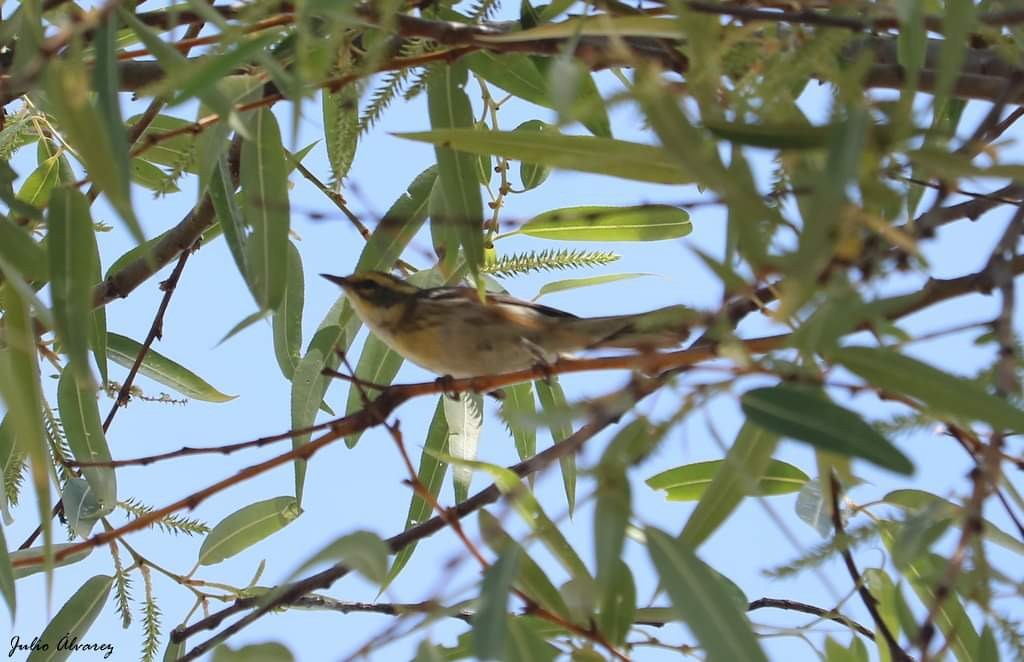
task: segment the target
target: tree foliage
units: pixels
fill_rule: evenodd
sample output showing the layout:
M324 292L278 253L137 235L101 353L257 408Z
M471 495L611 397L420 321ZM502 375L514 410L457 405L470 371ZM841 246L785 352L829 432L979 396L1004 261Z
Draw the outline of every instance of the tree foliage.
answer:
M17 580L43 572L48 586L79 585L40 636L84 635L107 607L140 633L141 656L291 659L280 643L231 649L238 631L275 632L266 613L296 608L384 614L398 625L380 638L345 641L337 650L371 653L401 633L418 659L637 659L653 648L723 660L769 659L773 629L746 614L768 608L814 616L783 632L803 638L825 659L1022 659L1020 565L1023 542L1021 368L1015 283L1024 263L1017 250L1024 223L1024 166L1009 147L1024 103L1024 16L1013 2L961 0L843 3L704 2L693 0L502 5L498 2L189 2L144 9L111 0L84 6L62 0L24 0L0 25L0 204L0 448L4 515L37 530L18 547L8 527L0 590L13 615ZM705 208L718 208L727 220L722 242L712 251L694 249L720 302L694 311L692 341L676 351L564 359L512 374L393 386L404 359L376 338L353 345L362 322L340 296L312 335L302 331L308 284L291 183L303 180L365 239L357 259L337 271L391 270L424 287L461 282L498 291L524 275L570 270L584 274L545 283L536 296L637 280L651 273L608 273L619 241L641 252L653 241L687 242ZM119 438L116 414L129 403L230 402L187 358L165 356L152 347L191 254L217 241L227 245L222 273L242 278L254 309L224 339L269 318L272 352L290 389L290 430L266 429L258 440L156 453ZM348 529L324 547L270 562L281 583L235 586L212 567L276 535L303 517L308 465L342 439L350 448L372 427L395 442L407 469L408 513L389 522L393 536ZM838 604L810 605L798 596L750 599L701 548L747 501L789 494L796 503L772 524L815 527L824 541L765 571L774 578L822 572L849 597ZM389 109L424 101L418 126L396 133L405 150L429 145L434 160L374 223L350 207L362 139L387 127ZM469 591L438 590L427 602L355 602L321 594L355 571L382 591L400 587L419 541L440 536L480 566ZM181 456L216 458L265 446L271 457L154 507L118 479L130 466L156 477ZM659 184L670 202L590 200L517 219L504 212L520 196L554 186L566 170L582 181ZM713 408L725 401L741 420L716 459L683 463L666 451L667 439L696 424L714 438ZM162 294L146 338L130 338L108 323L105 308L160 275ZM487 393L499 389L506 441L521 461L506 468L477 458ZM199 537L196 566L165 567L132 544L133 532L156 527L173 546ZM279 466L294 470L294 493L238 503L231 490ZM941 475L915 475L921 429L930 444L962 448L966 463ZM560 383L559 375L628 369L628 384L589 399ZM969 220L991 248L973 266L950 252L926 255ZM917 347L936 338L984 354L971 376ZM140 212L145 194L191 198L185 217L157 225ZM639 492L663 491L680 527L670 530L637 507ZM982 294L993 302L971 319L949 319L948 302ZM593 513L587 546L565 531L578 503ZM131 237L135 247L120 256L102 254L96 236L111 231ZM436 398L432 420L395 420L401 404ZM536 476L557 470L565 503L534 492ZM210 525L186 513L216 499L232 513ZM435 645L430 627L443 618L459 624L458 641ZM290 145L300 126L319 116L319 145ZM89 555L109 557L109 571L86 578L74 570ZM188 614L168 613L162 590L196 598ZM879 491L861 477L878 468L900 488ZM806 450L803 466L779 458L784 440ZM147 394L134 382L140 374L177 394ZM512 127L506 111L517 104L532 117ZM669 623L685 624L683 644L664 633ZM450 466L455 502L441 493ZM473 474L491 486L471 493Z

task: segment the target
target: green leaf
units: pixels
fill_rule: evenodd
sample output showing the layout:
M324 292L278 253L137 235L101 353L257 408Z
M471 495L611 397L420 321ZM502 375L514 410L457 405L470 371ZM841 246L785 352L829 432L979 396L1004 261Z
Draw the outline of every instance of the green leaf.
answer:
M75 149L93 183L105 194L137 242L145 241L145 237L131 205L129 161L119 113L116 121L121 130L112 133L113 120L108 121L100 111L89 101L88 78L81 60L73 57L50 62L47 68L46 84L47 98L52 112L65 136ZM100 109L105 113L114 111L107 105L116 104L116 99L100 100Z
M598 584L605 586L610 582L611 576L620 559L625 540L626 531L632 511L631 500L631 487L623 465L603 463L597 473L596 504L594 515L594 546L597 569L596 574Z
M938 512L950 516L956 524L966 521L962 507L950 501L936 495L921 490L907 489L902 489L889 492L882 498L884 502L906 510L920 510L934 506L942 506ZM1019 554L1024 554L1024 543L1000 528L988 519L983 520L982 536L994 543Z
M430 195L437 177L437 171L434 165L421 172L411 183L406 190L392 205L374 229L363 250L357 263L356 272L387 269L393 265L419 230L426 219Z
M11 222L7 218L0 216L0 259L7 265L14 268L24 279L45 282L49 279L49 260L46 252L31 236L25 229Z
M170 359L150 348L146 354L140 367L139 373L194 399L210 402L227 402L237 397L220 392L194 373ZM130 369L143 345L130 338L114 333L107 333L107 342L110 359L119 365Z
M688 214L680 208L664 205L640 205L629 207L607 207L593 206L564 208L546 212L534 217L520 228L517 233L550 240L585 241L655 241L678 238L688 234L693 230Z
M58 406L67 442L76 460L84 462L109 462L111 457L100 420L95 388L78 380L69 365L62 371L58 386ZM116 478L114 469L109 467L84 467L82 473L92 489L99 508L99 517L113 511L117 500Z
M480 605L472 620L474 639L474 655L481 660L505 659L505 648L508 634L507 621L509 591L516 576L519 557L519 548L509 547L485 572L480 591Z
M622 273L618 274L609 274L584 278L560 280L543 285L532 300L535 301L545 295L570 290L599 285L611 282L613 282L657 275L649 273Z
M10 611L12 626L16 612L16 599L15 580L10 556L2 527L0 527L0 567L0 591Z
M418 479L432 497L436 499L442 487L448 464L437 459L431 451L443 451L447 442L448 431L442 401L447 396L441 396L436 407L428 429L417 473ZM427 519L432 514L432 507L423 497L414 491L403 530L407 530L413 526ZM382 591L393 581L408 562L418 543L412 542L397 553L380 590Z
M398 137L476 154L491 154L542 166L587 172L631 180L665 184L685 184L694 182L694 178L681 170L674 159L660 147L606 138L586 136L555 135L549 132L497 131L482 132L470 129L436 129L429 132L397 133Z
M131 163L127 133L122 115L119 94L121 89L117 42L119 22L116 14L108 14L96 29L92 36L95 59L92 69L96 108L102 121L108 149L103 167L115 173L117 190L112 192L103 186L89 167L89 175L106 194L114 206L127 222L138 243L146 239L132 211L130 194Z
M265 642L267 643L252 644L233 649L225 645L219 645L214 650L212 662L294 662L294 656L285 645L275 642Z
M42 420L43 403L36 349L36 339L27 305L8 281L0 287L0 299L5 307L4 326L6 346L0 353L0 396L4 403L11 426L10 430L22 452L30 459L33 484L36 494L38 512L42 525L47 574L52 566L52 557L48 554L52 547L51 504L49 485L50 455Z
M721 465L718 469L685 526L680 537L681 541L696 548L710 536L729 516L743 498L756 491L759 482L757 477L764 476L772 461L771 457L778 443L778 436L748 421L744 423Z
M975 28L975 3L971 0L944 0L945 13L942 21L943 37L939 51L939 57L935 87L935 99L937 104L952 91L955 80L960 74L970 41L969 35Z
M257 296L251 277L247 261L246 241L247 237L245 220L238 206L231 183L231 178L225 154L220 156L211 173L207 193L213 206L218 223L238 270L253 296L255 300Z
M288 242L287 282L283 299L280 306L274 313L272 323L275 356L279 366L286 379L291 379L301 357L302 327L302 316L304 301L304 279L301 255L292 243Z
M88 538L97 521L102 517L100 504L93 489L87 480L75 477L66 481L61 490L61 500L67 525L76 535L84 539Z
M40 642L51 644L44 650L33 650L26 660L32 662L58 662L68 659L72 652L70 646L62 647L57 645L62 638L72 641L84 639L85 635L104 607L113 583L113 576L97 575L87 580L61 608L44 630L39 638ZM112 644L106 644L112 650Z
M18 192L17 197L28 204L41 209L45 208L50 197L51 192L60 179L60 175L62 156L54 156L46 159L27 177Z
M664 18L641 15L602 15L591 17L579 17L556 23L550 23L526 30L496 34L481 35L479 40L483 42L496 43L511 43L582 36L637 36L672 39L681 37L680 29L675 19ZM551 18L542 13L545 19Z
M354 158L358 142L359 132L358 88L354 85L349 85L336 92L325 89L322 93L322 108L326 147L334 183L341 182L347 174Z
M1024 412L1004 400L989 394L977 383L960 378L887 348L857 347L846 347L833 353L832 358L873 386L904 394L920 400L938 413L966 419L984 421L996 428L1024 432Z
M355 377L369 383L384 386L392 383L405 359L376 336L371 334L367 338L355 370ZM363 391L371 401L378 391L360 387L353 383L349 387L345 416L349 415L364 408ZM345 437L345 444L352 449L361 437L363 430Z
M573 434L571 416L564 392L556 377L549 382L538 380L534 382L538 398L546 416L550 419L549 429L553 443L557 444ZM574 510L577 473L575 455L571 453L559 459L570 517Z
M691 501L700 499L721 470L730 462L726 460L699 462L681 466L667 470L649 478L646 482L650 487L667 491L666 498L671 501ZM798 468L790 464L776 460L770 460L767 467L759 478L746 477L757 486L749 494L755 496L774 496L798 492L810 478Z
M774 387L759 388L746 392L741 399L741 407L748 418L756 424L780 435L803 441L821 449L867 460L898 473L911 474L914 468L910 460L855 412L832 403L822 389L793 384L781 384Z
M510 550L515 550L518 560L515 587L547 610L565 619L570 617L569 609L560 593L547 576L544 571L502 527L498 519L482 508L479 512L479 527L483 538L491 549L498 554L504 554Z
M749 124L741 122L729 122L714 120L705 123L705 127L716 136L737 144L781 150L800 150L825 148L836 129L832 126L808 126L801 124Z
M198 561L199 565L212 565L218 563L239 553L280 530L297 518L302 511L294 497L284 496L261 501L245 506L228 516L216 525L207 535L200 549Z
M276 119L271 111L264 108L255 113L250 124L253 139L242 144L240 175L242 197L242 208L245 218L254 230L248 241L248 263L257 300L263 308L276 311L283 300L287 281L287 266L289 219L288 189L284 151Z
M62 187L54 191L50 198L47 220L49 229L48 246L54 318L61 341L79 378L91 384L92 376L88 363L89 335L83 331L91 325L93 273L98 257L94 252L96 244L87 198L75 189Z
M46 545L10 552L9 556L14 569L14 579L19 579L47 570L45 562L38 562L17 566L17 562L26 559L40 559L44 557L46 550ZM90 555L92 549L87 549L72 553L60 560L50 564L50 569L70 565L78 562ZM64 550L77 545L77 542L52 545L52 552L56 555Z
M160 84L161 94L170 97L167 104L172 107L178 105L195 96L205 96L207 91L216 89L216 83L231 74L243 64L249 64L255 55L275 40L279 39L279 35L272 32L235 41L235 47L225 53L208 53L197 62L174 68Z
M599 629L612 644L620 646L624 643L636 617L636 588L632 573L628 565L620 559L616 559L614 564L605 581L601 582L601 592L597 622Z
M168 167L174 170L197 174L196 153L196 136L190 132L185 132L168 139L163 139L147 148L144 154L145 160ZM138 140L138 145L148 145L150 137L174 131L193 125L192 121L168 115L157 115L149 123ZM130 129L142 118L142 114L131 117L125 122Z
M535 412L535 402L530 381L503 388L505 397L501 404L500 415L511 432L519 459L524 460L536 454L536 427L533 421L536 417Z
M448 428L447 445L449 454L459 460L475 460L483 422L483 398L480 394L462 393L457 401L447 397L443 399L443 407ZM463 502L468 496L468 492L472 477L472 470L467 464L458 464L453 469L453 477L455 497L456 502Z
M292 573L292 579L304 574L313 567L328 562L336 563L340 562L358 572L374 583L381 583L385 581L388 568L389 547L378 535L367 531L357 531L339 537L322 548Z
M438 168L438 178L444 198L445 222L451 223L456 229L468 269L475 278L483 261L483 206L477 174L477 160L467 153L455 151L446 145L435 144L435 152ZM455 63L448 65L441 65L433 67L427 83L428 107L432 129L451 130L468 129L476 133L488 134L492 132L473 131L474 121L471 105L464 89L467 78L465 64Z
M670 596L674 609L687 624L711 659L721 660L768 661L753 634L745 615L723 588L721 581L701 562L690 547L660 530L648 527L645 531L650 555L659 575L660 583Z
M795 511L798 517L816 530L823 538L827 538L832 531L833 527L831 516L831 507L823 495L820 482L816 479L806 483L799 493L795 507Z

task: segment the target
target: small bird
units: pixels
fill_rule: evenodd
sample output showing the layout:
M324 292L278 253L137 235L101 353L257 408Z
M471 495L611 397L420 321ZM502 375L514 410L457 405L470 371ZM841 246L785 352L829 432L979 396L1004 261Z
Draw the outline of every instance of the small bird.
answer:
M604 348L622 348L646 351L679 345L689 334L688 326L696 321L696 312L683 306L673 306L639 314L586 318L580 318L568 312L499 294L487 294L482 302L476 289L467 287L442 287L422 289L384 272L366 272L345 277L321 274L326 279L341 286L358 317L389 347L410 361L438 375L462 378L504 373L552 363L562 356L582 350Z

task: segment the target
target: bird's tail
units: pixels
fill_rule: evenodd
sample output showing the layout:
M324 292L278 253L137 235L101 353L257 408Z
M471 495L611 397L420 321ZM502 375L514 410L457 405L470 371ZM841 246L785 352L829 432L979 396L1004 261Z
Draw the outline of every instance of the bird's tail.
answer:
M648 350L678 346L689 336L691 328L698 323L698 312L683 306L671 306L644 313L579 319L565 322L575 332L588 339L588 343L581 349L614 348Z

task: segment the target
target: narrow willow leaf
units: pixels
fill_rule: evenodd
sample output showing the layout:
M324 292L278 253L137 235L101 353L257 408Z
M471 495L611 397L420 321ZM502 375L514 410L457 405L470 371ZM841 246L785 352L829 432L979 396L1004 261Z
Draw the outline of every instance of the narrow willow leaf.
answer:
M642 205L630 207L575 207L552 210L534 217L516 232L533 237L554 240L579 241L655 241L679 238L693 231L688 214L680 208L664 205Z
M674 609L687 624L711 659L723 660L768 661L758 643L743 612L723 588L719 578L712 574L694 553L691 547L659 530L648 527L645 531L650 555L659 575L660 584L670 596Z
M553 443L560 443L573 434L571 416L564 392L556 377L549 382L539 380L534 382L538 398L546 416L550 419L549 429ZM568 454L560 459L560 464L570 517L574 510L577 472L575 454Z
M426 219L430 195L437 177L436 166L431 166L419 174L409 185L406 191L394 202L374 229L361 254L356 267L357 272L372 270L388 269L396 261L419 230Z
M99 615L109 595L113 582L113 576L97 575L87 580L61 608L44 630L38 639L50 644L46 650L38 649L32 651L26 660L33 662L60 662L69 658L72 651L70 646L61 647L56 644L63 638L72 641L83 640L90 627Z
M209 53L196 63L175 68L160 84L159 88L163 94L169 97L168 105L173 107L195 96L205 95L208 90L216 89L215 84L238 69L240 65L249 63L258 52L280 37L276 34L263 34L251 38L239 40L234 48L223 53Z
M359 124L358 93L356 85L347 85L337 92L332 92L325 88L322 93L322 107L325 142L332 174L332 180L338 184L346 177L355 155L359 136Z
M49 575L53 565L49 552L52 548L51 501L49 486L50 454L42 420L43 402L36 349L36 338L27 304L8 281L0 287L0 298L3 302L5 311L4 324L6 347L0 351L0 395L6 407L10 430L23 454L30 459L31 473L43 535L46 562L43 566Z
M357 531L339 537L322 548L292 573L292 579L304 574L313 567L328 562L335 563L340 562L358 572L374 583L380 583L385 580L388 568L389 546L377 535L367 531Z
M19 273L23 279L45 282L49 279L49 263L47 253L41 246L32 239L30 234L23 228L11 222L7 218L0 216L0 259Z
M512 434L517 454L520 460L524 460L536 454L536 426L533 422L536 417L535 401L530 381L503 388L505 397L501 404L500 414Z
M631 488L625 471L625 467L614 463L604 463L597 472L596 503L594 515L594 546L597 569L596 576L599 585L607 586L620 559L625 540L626 530L632 512L631 497Z
M227 402L237 397L220 392L194 373L179 364L150 348L141 364L139 373L194 399L210 402ZM109 358L119 365L130 369L143 345L130 338L114 333L107 333L107 340Z
M58 407L66 438L76 460L83 462L109 462L111 457L100 420L95 388L78 380L69 365L62 371L58 387ZM81 472L91 487L99 508L99 516L111 513L117 503L117 493L115 471L109 467L84 467Z
M737 144L781 150L801 150L827 147L830 139L836 130L836 126L808 126L801 124L748 124L740 122L716 121L708 121L704 126L716 136Z
M548 294L599 285L607 283L643 277L653 276L656 274L644 273L622 273L618 274L609 274L591 277L575 279L566 279L548 283L542 286L532 300L535 301Z
M457 401L447 397L442 402L448 429L448 453L458 460L475 460L483 421L483 398L480 394L462 393ZM467 464L459 463L453 469L453 477L456 502L464 501L468 496L468 492L472 477L472 470Z
M846 347L834 352L832 358L874 386L904 394L920 400L938 413L967 419L984 421L997 428L1024 432L1024 412L1011 404L986 392L982 386L974 382L960 378L887 348L857 347Z
M485 660L505 659L505 647L508 633L507 620L509 591L516 576L519 557L519 549L510 546L485 572L480 591L480 605L472 620L473 630L474 654L478 659Z
M46 545L15 551L9 553L12 565L16 565L14 572L15 579L20 579L46 570L46 564L38 561L25 565L16 566L19 561L26 559L41 559L46 553ZM70 554L50 565L50 569L74 564L86 558L92 552L91 548ZM57 554L77 544L78 543L65 543L52 545L53 554Z
M741 407L748 418L756 424L780 435L806 442L818 448L848 456L862 458L898 473L911 474L914 468L910 460L855 412L832 403L822 389L792 384L783 384L773 387L759 388L746 392L741 399Z
M601 593L599 601L598 628L613 645L622 646L636 618L636 588L632 572L627 564L620 559L616 559L614 564L605 581L600 583Z
M53 62L47 67L46 88L50 108L63 132L84 164L89 177L106 196L138 243L146 239L131 205L129 161L124 136L111 133L111 128L97 108L89 100L88 79L80 59L70 58ZM117 106L116 100L108 100L101 104ZM123 131L118 112L118 124Z
M294 497L287 496L274 498L254 503L237 510L217 524L207 535L200 549L198 563L202 565L212 565L218 563L239 553L285 527L298 517L302 511Z
M145 150L145 160L174 169L194 174L196 173L195 135L190 132L185 132L168 139L162 139ZM188 120L168 115L157 115L150 122L139 138L138 144L149 144L148 137L174 131L178 131L194 123ZM130 128L142 118L141 114L130 117L125 123Z
M482 537L491 549L500 555L514 548L518 557L517 575L514 583L515 587L547 610L565 619L570 618L569 609L559 591L546 575L544 571L502 527L499 520L482 508L479 512L479 525Z
M287 282L284 297L280 306L274 313L272 326L275 356L279 366L286 379L291 379L301 357L302 327L302 315L304 303L304 279L301 255L292 242L288 242Z
M831 516L831 506L824 497L820 482L816 479L807 483L800 491L795 506L795 511L798 517L814 528L823 538L828 538L834 528Z
M16 612L16 601L15 580L10 555L2 527L0 527L0 565L0 594L2 594L10 612L12 625Z
M974 651L978 650L980 638L960 597L956 592L952 592L942 600L934 615L933 622L948 640L953 653L959 662L988 662L974 657ZM914 560L901 574L908 582L922 603L928 605L938 604L935 582L940 581L948 565L948 560L934 554L928 554ZM893 545L895 540L891 523L882 539L891 554L894 550ZM917 626L915 622L914 627L915 636Z
M273 113L266 108L255 113L250 124L252 140L243 142L240 173L243 215L254 230L247 245L250 249L248 262L253 287L258 301L263 308L276 311L283 300L287 279L287 251L289 224L289 205L285 158L279 129Z
M77 189L62 188L55 190L50 199L47 220L49 229L48 242L49 262L54 313L58 334L79 378L91 383L92 377L88 364L89 335L86 331L91 324L93 264L99 259L92 250L96 247L88 200Z
M778 436L747 421L743 424L725 459L708 486L684 528L680 537L681 542L695 548L707 539L731 514L743 498L756 491L758 483L757 477L764 475L778 442Z
M255 300L257 295L251 279L247 261L246 243L247 237L245 219L237 203L233 188L230 184L231 178L225 154L218 159L210 175L210 181L207 191L214 209L217 219L237 268Z
M947 515L953 519L955 524L966 521L963 515L963 508L950 501L938 496L922 490L904 489L889 492L881 499L886 503L893 505L905 510L918 510L941 505L940 513ZM983 520L982 536L994 543L1019 554L1024 554L1024 543L1014 536L1000 528L988 519Z
M92 71L96 109L102 122L108 150L104 167L115 173L117 190L113 192L104 188L89 167L89 174L104 191L115 207L128 223L138 242L144 241L142 230L133 217L130 197L131 163L127 133L123 119L119 97L121 87L120 82L117 41L119 22L115 12L106 16L93 33L92 39L95 55Z
M212 662L294 662L294 656L285 645L275 642L266 642L268 643L252 644L233 649L226 645L219 645L214 650Z
M671 501L691 501L700 499L719 472L726 466L728 460L693 463L667 470L649 478L646 482L652 488L666 490L666 498ZM761 477L748 476L749 480L756 485L751 495L756 496L774 496L798 492L810 478L797 467L777 460L771 460Z
M955 80L960 74L970 41L969 35L975 28L975 18L976 10L974 0L946 0L944 4L945 12L942 24L944 38L940 46L937 76L935 86L935 99L937 104L952 91Z
M432 497L436 499L442 487L448 463L438 460L431 451L443 451L447 442L448 430L443 408L443 399L447 396L441 396L435 409L424 443L424 449L417 472L418 479ZM407 530L430 517L432 510L431 505L420 495L414 491L403 530ZM414 552L417 543L413 542L397 553L393 561L381 588L381 592L393 581L408 562Z
M292 377L291 406L292 427L296 429L308 427L313 423L317 412L321 407L330 381L323 373L325 368L337 369L340 360L336 351L346 352L359 328L360 322L343 296L340 296L329 310L311 340ZM295 473L295 495L301 502L305 473L305 460L297 458L294 465ZM298 448L309 442L311 435L307 433L293 437L293 448Z
M587 172L631 180L665 184L685 184L694 182L694 177L682 171L673 158L660 147L618 140L588 136L554 135L550 132L496 131L481 132L469 129L436 129L429 132L397 133L397 137L428 143L475 154L491 154L542 166Z
M28 176L18 192L17 197L26 203L41 209L46 208L51 192L60 179L61 156L54 156L46 159Z
M83 539L88 538L93 528L101 516L101 506L92 487L86 479L74 477L66 481L61 490L61 500L67 525L76 535Z
M480 192L480 185L476 175L477 160L467 153L456 151L445 144L435 144L438 177L444 197L446 217L444 221L452 224L456 229L467 267L475 278L483 261L483 204ZM492 132L480 132L473 130L474 120L471 105L464 89L467 79L467 71L464 63L454 63L449 65L439 65L432 69L427 88L429 113L432 128L436 130L469 130L475 133L487 134Z
M900 590L885 571L875 568L866 568L863 572L865 583L871 594L877 602L877 609L882 621L893 635L898 638L900 631L900 627L897 609L897 594ZM892 658L887 646L878 647L879 658L881 662L891 662ZM882 635L876 626L876 640L882 641Z

